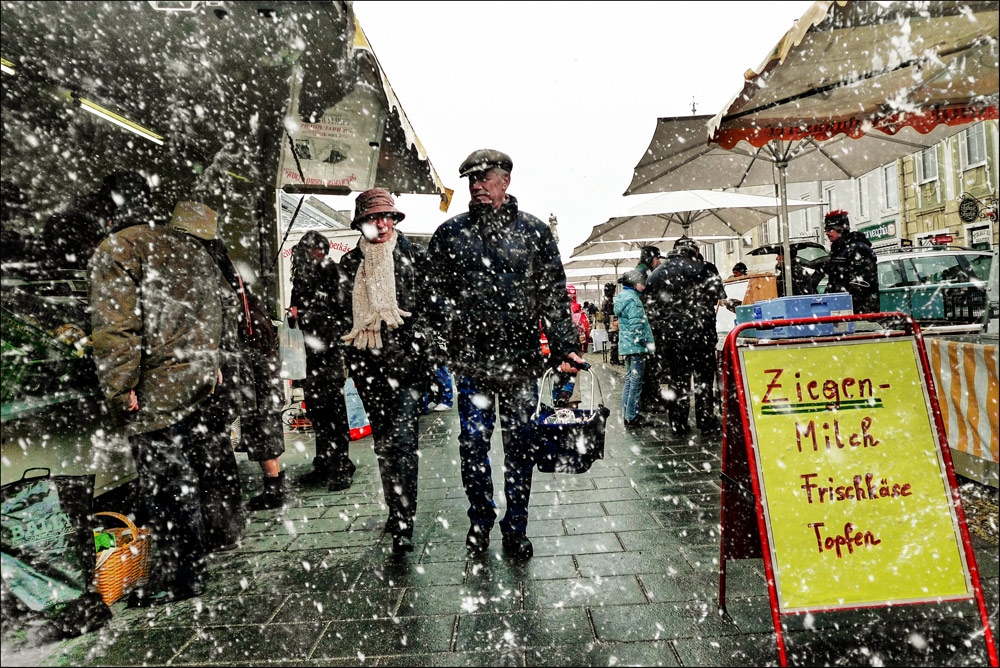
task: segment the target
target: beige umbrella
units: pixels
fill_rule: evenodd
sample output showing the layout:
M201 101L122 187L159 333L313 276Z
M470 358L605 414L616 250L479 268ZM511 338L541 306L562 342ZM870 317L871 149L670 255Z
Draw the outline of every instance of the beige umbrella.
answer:
M883 3L848 1L815 3L754 71L747 72L744 87L723 111L709 121L707 131L711 143L748 159L744 185L752 185L762 177L751 173L754 165L776 168L781 198L786 198L785 181L834 179L858 176L877 166L937 143L973 120L997 119L998 81L998 6L996 2ZM787 209L781 215L783 246L788 257ZM827 168L841 176L818 175Z

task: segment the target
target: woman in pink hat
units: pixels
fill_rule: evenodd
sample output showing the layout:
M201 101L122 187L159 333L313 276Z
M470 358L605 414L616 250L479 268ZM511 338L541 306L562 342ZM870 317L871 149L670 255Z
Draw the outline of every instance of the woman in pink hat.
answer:
M394 225L405 217L386 190L377 188L358 195L352 227L363 232L358 246L342 258L340 266L346 285L351 321L350 331L342 337L347 346L346 360L349 375L353 378L371 423L375 449L389 516L385 529L392 537L392 551L398 554L414 550L413 523L417 500L418 451L418 419L423 397L434 371L433 339L425 322L427 292L420 289L418 281L427 276L430 270L425 249L407 239Z

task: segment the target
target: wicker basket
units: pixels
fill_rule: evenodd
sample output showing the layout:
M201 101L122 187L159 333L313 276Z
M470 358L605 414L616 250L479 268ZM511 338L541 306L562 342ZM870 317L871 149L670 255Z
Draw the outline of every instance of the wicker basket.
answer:
M99 592L107 605L111 605L136 586L144 584L148 581L149 573L150 543L149 530L137 527L127 516L112 512L97 512L97 516L110 516L124 523L127 527L106 529L108 533L114 534L118 547L101 552L94 574L95 581ZM127 537L131 537L131 542L123 544Z

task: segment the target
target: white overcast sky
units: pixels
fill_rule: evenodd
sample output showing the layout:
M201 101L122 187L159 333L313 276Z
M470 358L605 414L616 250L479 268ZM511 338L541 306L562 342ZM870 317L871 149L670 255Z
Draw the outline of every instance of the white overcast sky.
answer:
M445 185L457 191L448 214L440 213L436 196L403 195L397 204L408 215L402 230L428 230L468 208L468 182L458 177L458 165L476 148L497 148L511 155L514 165L509 191L524 209L544 220L553 212L559 220L560 249L564 258L589 235L591 228L647 198L623 198L634 168L648 145L658 117L690 115L693 96L699 113L715 114L741 89L744 71L757 66L812 2L381 2L358 0L354 4L355 13L408 117Z

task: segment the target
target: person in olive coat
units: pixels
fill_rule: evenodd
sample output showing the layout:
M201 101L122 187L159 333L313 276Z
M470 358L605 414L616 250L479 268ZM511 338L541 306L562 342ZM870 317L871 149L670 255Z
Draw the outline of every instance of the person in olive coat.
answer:
M195 238L170 228L151 211L148 185L143 178L122 186L119 209L113 221L115 231L99 245L89 263L90 294L93 352L99 383L110 412L118 418L133 450L142 494L157 547L150 584L131 593L129 606L140 606L192 597L205 591L207 539L203 532L202 493L219 480L236 480L236 495L239 491L236 466L228 436L205 427L212 424L210 399L222 381L227 333L235 334L237 303L210 256Z

